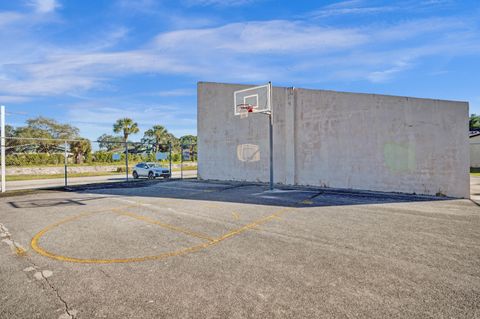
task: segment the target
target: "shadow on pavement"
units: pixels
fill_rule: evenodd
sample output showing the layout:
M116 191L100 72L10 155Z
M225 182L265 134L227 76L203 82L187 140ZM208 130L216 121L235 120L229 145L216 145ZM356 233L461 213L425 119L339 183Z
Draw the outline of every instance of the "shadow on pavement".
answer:
M8 202L12 207L17 208L35 208L50 207L65 206L88 205L83 202L94 200L99 198L89 198L85 199L85 198L74 200L76 199L53 198L48 199L38 199L30 200L16 201L12 201Z
M95 185L91 187L76 188L71 190L77 192L103 195L132 196L212 201L290 207L312 207L395 203L450 200L454 198L402 194L326 188L277 186L275 190L269 191L267 186L263 184L232 182L223 182L188 180L171 180L169 181L157 181L145 183L131 183L115 184L110 187Z

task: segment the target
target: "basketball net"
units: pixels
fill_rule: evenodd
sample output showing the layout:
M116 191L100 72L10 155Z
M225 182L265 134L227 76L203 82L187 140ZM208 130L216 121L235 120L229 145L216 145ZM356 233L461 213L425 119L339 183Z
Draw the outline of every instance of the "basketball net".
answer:
M249 104L242 104L238 105L239 109L241 113L240 112L240 117L241 119L249 117L248 116L248 114L253 112L254 106L253 106Z

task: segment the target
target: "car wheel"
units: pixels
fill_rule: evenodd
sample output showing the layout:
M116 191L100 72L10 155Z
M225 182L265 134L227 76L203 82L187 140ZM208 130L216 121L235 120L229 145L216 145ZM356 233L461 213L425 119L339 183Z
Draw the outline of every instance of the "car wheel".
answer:
M139 177L137 172L135 171L134 170L133 174L132 174L134 179L138 179L138 177Z
M155 176L153 172L149 172L148 177L148 179L155 179Z

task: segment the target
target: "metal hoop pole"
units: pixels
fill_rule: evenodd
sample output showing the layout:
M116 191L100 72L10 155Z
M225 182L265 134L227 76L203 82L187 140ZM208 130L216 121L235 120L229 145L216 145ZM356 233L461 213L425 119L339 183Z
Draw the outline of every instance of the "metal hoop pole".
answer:
M274 190L274 180L273 159L273 131L272 100L273 95L272 92L272 83L270 82L268 83L269 87L269 94L270 94L269 98L270 102L269 123L269 141L270 169L270 190Z

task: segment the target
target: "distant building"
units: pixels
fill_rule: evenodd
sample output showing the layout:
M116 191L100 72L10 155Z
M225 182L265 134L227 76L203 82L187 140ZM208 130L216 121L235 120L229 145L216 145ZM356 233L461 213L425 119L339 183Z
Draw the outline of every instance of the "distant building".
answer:
M480 168L480 131L470 131L469 137L470 145L470 167L479 168Z

